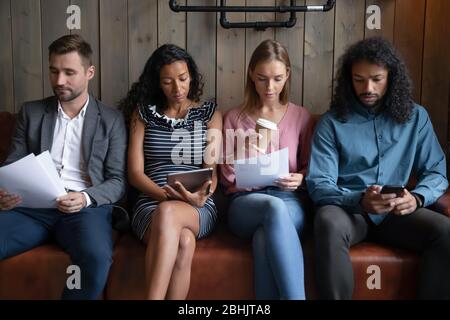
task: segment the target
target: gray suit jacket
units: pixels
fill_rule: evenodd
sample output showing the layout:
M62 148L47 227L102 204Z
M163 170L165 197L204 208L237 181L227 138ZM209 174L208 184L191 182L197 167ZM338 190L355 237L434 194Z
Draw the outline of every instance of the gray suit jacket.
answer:
M82 140L82 149L89 176L92 182L93 186L85 190L93 201L93 206L98 206L115 203L121 199L126 190L126 162L127 132L122 114L117 110L106 106L92 96L90 96L83 129ZM24 103L18 115L16 130L12 140L12 145L10 153L5 163L8 164L20 159L31 153L36 155L51 149L57 114L58 101L56 97L50 97L43 100Z

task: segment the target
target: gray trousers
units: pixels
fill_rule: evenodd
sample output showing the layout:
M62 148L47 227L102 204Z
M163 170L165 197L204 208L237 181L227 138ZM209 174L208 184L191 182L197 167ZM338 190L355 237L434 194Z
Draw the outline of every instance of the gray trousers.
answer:
M349 253L350 247L370 237L371 241L382 243L387 245L412 251L421 255L420 272L418 282L418 299L450 299L450 218L425 208L418 209L410 215L398 216L391 214L379 225L373 224L367 217L357 214L350 214L337 206L330 205L319 208L314 219L316 280L320 299L351 299L354 285L353 271Z

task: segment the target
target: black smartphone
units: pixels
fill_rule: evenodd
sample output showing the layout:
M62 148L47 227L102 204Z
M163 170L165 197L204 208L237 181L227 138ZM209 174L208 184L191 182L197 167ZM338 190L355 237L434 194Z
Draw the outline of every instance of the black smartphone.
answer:
M384 185L381 191L382 194L389 194L394 193L398 196L396 197L401 197L403 194L404 189L405 191L405 186L401 185Z

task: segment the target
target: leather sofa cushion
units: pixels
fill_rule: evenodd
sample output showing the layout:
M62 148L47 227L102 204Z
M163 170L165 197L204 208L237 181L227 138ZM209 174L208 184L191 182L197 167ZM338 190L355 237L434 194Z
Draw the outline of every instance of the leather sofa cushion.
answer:
M70 257L55 244L46 244L33 249L13 257L0 261L0 300L6 299L41 300L59 300L63 291L67 279L70 275L66 273L67 268L70 264ZM117 243L119 236L118 232L113 232L113 242Z
M56 246L48 244L34 249L2 261L0 261L0 299L60 299L67 277L66 270L70 263L69 256Z
M250 242L244 241L235 237L225 229L222 223L210 237L198 241L192 264L192 268L190 289L187 299L250 299L254 296L253 287L253 260ZM105 294L106 299L145 299L145 270L144 266L145 258L145 248L135 236L126 233L120 240L115 251L114 260Z
M208 238L198 241L193 261L190 290L187 299L254 299L253 268L253 259L251 249L251 241L239 239L231 234L222 221L215 232ZM373 243L362 243L350 248L350 254L354 270L355 285L354 290L354 299L413 299L416 294L416 288L419 256L400 249L396 249ZM111 269L105 295L105 299L145 299L145 293L145 248L132 234L125 234L120 240L115 250L114 263ZM308 299L317 299L317 291L315 287L313 249L313 240L309 237L303 244L305 263L305 276L306 294ZM370 276L367 271L370 265L380 266L381 274L380 280L381 290L376 289L370 290L367 286L367 280Z

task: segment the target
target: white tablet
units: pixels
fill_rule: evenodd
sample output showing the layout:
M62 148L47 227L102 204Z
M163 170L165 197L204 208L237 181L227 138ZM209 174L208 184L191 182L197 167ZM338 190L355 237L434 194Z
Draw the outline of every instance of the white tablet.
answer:
M191 192L195 192L199 188L207 181L212 180L212 176L213 168L206 168L202 169L199 169L182 172L172 173L167 174L167 184L175 188L175 182L177 181L183 184L186 189Z

